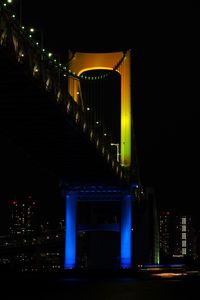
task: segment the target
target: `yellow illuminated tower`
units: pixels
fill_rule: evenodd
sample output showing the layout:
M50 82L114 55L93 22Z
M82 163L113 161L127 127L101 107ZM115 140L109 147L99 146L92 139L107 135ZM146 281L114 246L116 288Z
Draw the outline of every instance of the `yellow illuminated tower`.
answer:
M120 146L121 158L120 162L121 166L128 170L131 166L131 137L132 133L131 122L131 113L132 115L131 106L131 50L114 52L104 53L86 53L76 52L70 64L70 71L72 76L69 75L68 86L70 94L76 102L78 98L80 86L79 78L83 72L91 70L112 70L118 72L121 76L121 118L120 122L121 130L120 134L121 136ZM78 75L75 80L74 75Z

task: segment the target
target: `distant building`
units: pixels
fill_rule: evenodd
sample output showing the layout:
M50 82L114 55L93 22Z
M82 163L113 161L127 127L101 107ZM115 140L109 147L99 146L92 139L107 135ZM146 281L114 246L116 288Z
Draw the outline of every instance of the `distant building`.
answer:
M173 214L169 211L162 211L164 212L160 212L160 230L159 228L160 234L160 248L161 256L164 257L169 257L173 255L173 238L173 226L174 228L173 219Z
M177 214L171 211L161 211L160 214L160 251L162 259L171 258L176 258L186 257L194 258L194 232L191 220L191 216L184 214Z
M200 231L199 228L196 232L195 243L195 257L199 262L200 264Z
M26 196L28 197L17 199L11 201L11 214L10 219L11 217L10 224L10 233L14 235L24 234L28 234L33 232L35 230L36 224L36 205L35 200L33 200L32 196Z

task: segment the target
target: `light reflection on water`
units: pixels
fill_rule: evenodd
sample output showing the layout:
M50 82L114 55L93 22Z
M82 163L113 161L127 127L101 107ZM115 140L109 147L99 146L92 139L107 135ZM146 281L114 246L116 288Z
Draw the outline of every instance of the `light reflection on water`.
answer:
M164 273L155 273L151 274L151 277L156 277L168 279L169 278L182 277L187 276L187 273L186 272L178 273L170 272L166 272Z

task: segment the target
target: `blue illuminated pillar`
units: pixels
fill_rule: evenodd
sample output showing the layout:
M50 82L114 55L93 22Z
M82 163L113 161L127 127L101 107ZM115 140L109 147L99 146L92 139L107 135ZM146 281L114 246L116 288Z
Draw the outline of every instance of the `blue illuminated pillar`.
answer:
M131 268L132 264L132 215L132 199L131 195L125 194L122 200L121 207L121 268Z
M65 249L64 268L67 269L71 269L75 268L76 260L76 205L77 197L76 193L71 193L66 195L66 204L65 225Z

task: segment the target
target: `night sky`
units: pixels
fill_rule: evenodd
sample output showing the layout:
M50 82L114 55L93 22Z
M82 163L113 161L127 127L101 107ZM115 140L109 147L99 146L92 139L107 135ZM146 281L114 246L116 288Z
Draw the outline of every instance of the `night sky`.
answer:
M196 9L193 5L183 7L151 6L135 9L116 4L114 8L108 8L105 3L92 2L91 6L86 5L84 1L79 4L70 4L66 1L22 1L22 22L27 26L38 28L38 40L43 35L44 47L57 54L64 63L68 48L76 50L93 51L119 50L123 48L131 48L133 53L133 91L134 103L133 114L135 122L136 139L142 182L144 186L154 186L160 208L173 208L191 213L198 219L199 197L199 169L200 165L199 154L199 120L200 110L198 106L199 98L199 70L200 66ZM79 16L79 12L84 12L84 16Z

